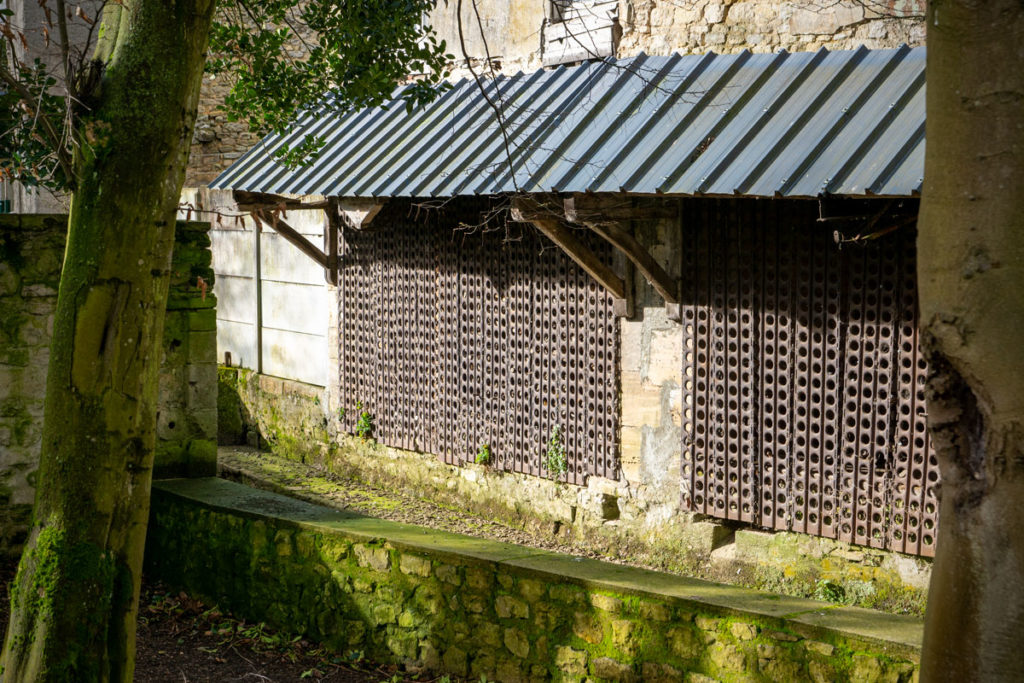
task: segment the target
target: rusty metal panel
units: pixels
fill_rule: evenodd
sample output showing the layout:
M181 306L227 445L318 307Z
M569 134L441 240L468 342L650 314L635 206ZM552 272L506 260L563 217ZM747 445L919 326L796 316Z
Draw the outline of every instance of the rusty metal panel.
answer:
M775 529L799 531L865 545L925 555L934 555L938 472L926 431L923 385L927 369L918 347L914 231L905 228L878 240L838 247L830 231L816 224L813 204L715 200L684 203L684 270L682 320L684 412L682 451L687 500L695 511Z
M407 208L388 206L375 221L373 232L347 231L342 246L343 264L339 290L339 368L345 429L355 431L358 400L374 418L376 440L389 446L431 451L450 464L471 463L484 443L490 447L493 467L548 477L541 464L554 426L560 426L569 461L564 481L582 485L591 474L613 476L617 473L618 339L611 298L559 250L528 226L514 225L507 230L452 231L457 222L449 219L430 224L410 219ZM611 249L589 236L580 236L610 260ZM478 206L459 216L470 225L478 221Z

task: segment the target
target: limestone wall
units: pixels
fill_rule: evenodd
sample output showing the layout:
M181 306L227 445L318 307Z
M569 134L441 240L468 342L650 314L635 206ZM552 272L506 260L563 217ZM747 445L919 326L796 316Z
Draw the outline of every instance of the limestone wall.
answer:
M616 56L687 54L708 52L733 53L746 49L756 52L792 51L845 50L864 45L869 48L894 48L904 43L915 47L925 44L924 0L892 0L886 3L857 0L791 0L785 3L766 0L620 0L618 14L622 32ZM468 57L479 67L489 59L497 70L508 73L541 69L541 30L545 17L545 0L478 0L463 3L462 31ZM219 108L230 87L225 76L205 76L185 186L195 187L207 184L258 141L243 122L229 122ZM452 78L469 77L460 43L457 2L439 3L428 19L456 59ZM295 54L301 54L301 46L295 45Z
M35 475L40 449L44 397L50 342L66 233L66 217L50 215L0 215L0 555L17 553L24 539L34 497ZM216 464L216 427L215 300L211 290L213 284L206 224L178 224L160 379L161 398L158 425L157 474L212 474ZM209 288L204 292L195 286L200 276Z
M791 51L842 50L863 46L870 48L894 48L903 43L916 47L925 43L924 0L904 0L886 3L866 3L860 0L794 0L786 2L763 0L620 0L618 16L623 30L616 57L632 57L642 52L651 55L707 53L732 53L747 49L757 52ZM477 63L486 62L488 54L498 69L507 73L541 68L541 28L546 16L544 0L477 0L476 5L483 20L483 32L478 25L472 3L464 3L462 24L467 56ZM431 16L432 24L457 58L462 59L455 3L439 4ZM456 70L456 75L468 76L465 67Z
M922 627L920 620L827 606L813 601L775 596L497 542L481 540L332 511L219 479L165 482L155 486L146 555L148 575L208 599L242 617L307 637L342 653L360 652L404 667L498 681L686 681L733 680L784 681L909 681L916 678Z
M64 246L65 220L57 216L9 216L0 216L0 555L14 554L19 549L27 532L34 495L36 467L40 447L44 392L49 356L49 346Z

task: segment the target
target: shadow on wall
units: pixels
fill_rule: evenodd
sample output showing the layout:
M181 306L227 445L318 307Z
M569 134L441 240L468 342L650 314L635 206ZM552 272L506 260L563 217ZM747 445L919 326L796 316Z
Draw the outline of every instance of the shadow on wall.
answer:
M217 429L217 442L219 446L247 445L258 448L266 444L266 440L257 427L257 422L248 407L239 395L239 386L247 382L251 372L240 368L218 367Z

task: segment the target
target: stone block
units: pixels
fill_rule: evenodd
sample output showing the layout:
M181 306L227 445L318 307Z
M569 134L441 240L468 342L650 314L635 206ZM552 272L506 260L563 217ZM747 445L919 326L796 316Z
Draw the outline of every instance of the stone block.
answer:
M574 614L573 623L573 633L578 637L592 644L599 644L604 638L604 630L601 621L592 614L584 612L578 612Z
M429 577L431 573L431 563L429 559L420 556L408 554L403 554L399 559L399 568L403 573L422 577Z
M263 392L275 395L280 395L282 392L282 380L268 375L259 375L259 387Z
M660 388L647 388L639 382L629 382L623 377L622 386L621 409L621 421L624 426L641 427L645 425L656 426L660 425L662 414L662 398Z
M495 600L495 609L498 616L502 618L509 618L526 619L529 615L529 605L524 601L509 595L500 595Z
M756 626L752 624L741 622L735 622L730 625L730 631L737 640L744 641L751 640L756 637L758 630Z
M433 643L427 640L420 641L419 660L426 669L431 671L435 671L441 669L441 658L437 649Z
M462 581L459 575L458 570L455 566L447 564L439 564L434 570L435 575L440 581L456 586L461 585Z
M666 622L670 621L672 617L672 610L667 606L661 603L645 602L640 603L640 614L642 618L653 621Z
M808 640L803 643L804 647L809 651L826 657L832 656L835 647L830 644L818 641L814 641Z
M417 652L418 640L414 634L408 633L395 633L388 636L386 642L387 647L395 656L405 660L415 660Z
M528 603L536 603L543 596L547 589L544 583L535 579L521 578L518 583L518 588L519 592Z
M455 675L463 677L467 675L467 655L465 651L458 647L452 646L445 651L442 658L442 662L444 670Z
M194 362L201 362L216 363L217 359L217 352L216 331L196 331L189 333L188 343L189 359Z
M601 679L626 683L630 683L637 681L637 677L632 667L628 665L608 657L601 657L592 660L590 669L593 675Z
M682 378L682 346L681 329L678 325L667 329L653 331L651 336L649 360L645 379L649 384L660 387L667 385L679 386Z
M677 683L683 680L684 674L680 671L669 665L652 662L645 662L642 667L642 680L646 683Z
M623 604L620 599L610 596L599 594L591 594L591 604L599 609L616 614L621 612Z
M188 313L188 325L190 331L216 331L216 309L204 309L197 311L192 311Z
M397 611L395 605L388 603L381 603L372 606L370 611L371 621L376 625L383 625L397 623Z
M528 637L522 631L512 628L505 628L503 641L506 648L514 655L520 659L525 659L529 656L530 644Z
M588 656L587 652L580 650L576 650L569 647L559 646L555 652L555 667L564 674L574 676L581 676L587 673L587 660Z
M677 657L681 659L694 659L700 656L703 647L700 639L695 631L691 628L681 627L677 627L668 631L667 636L668 645L671 652Z
M612 621L612 641L615 648L624 654L632 656L638 652L640 645L638 634L639 634L639 629L638 625L631 621L622 619Z
M569 605L582 605L586 604L586 592L580 587L573 584L557 584L549 588L549 596L554 601Z
M391 563L389 553L387 549L381 547L362 544L354 545L354 551L359 565L371 569L382 572L388 571Z
M715 642L709 649L709 659L719 673L725 675L738 675L746 672L746 658L744 652L738 647L729 643L719 642Z
M489 591L493 582L493 571L470 567L465 570L466 584L469 588L479 591Z

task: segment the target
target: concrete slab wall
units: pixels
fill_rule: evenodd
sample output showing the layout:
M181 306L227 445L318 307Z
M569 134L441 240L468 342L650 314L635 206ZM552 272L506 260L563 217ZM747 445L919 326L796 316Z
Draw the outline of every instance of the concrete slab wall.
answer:
M271 228L258 226L252 216L239 214L229 192L187 191L183 195L183 204L200 210L198 214L210 219L214 271L218 280L217 357L220 363L226 363L230 353L230 366L249 369L268 375L323 386L328 375L328 325L332 298L329 294L322 268ZM290 212L281 218L316 246L323 245L325 219L323 210ZM178 214L189 215L188 208Z

